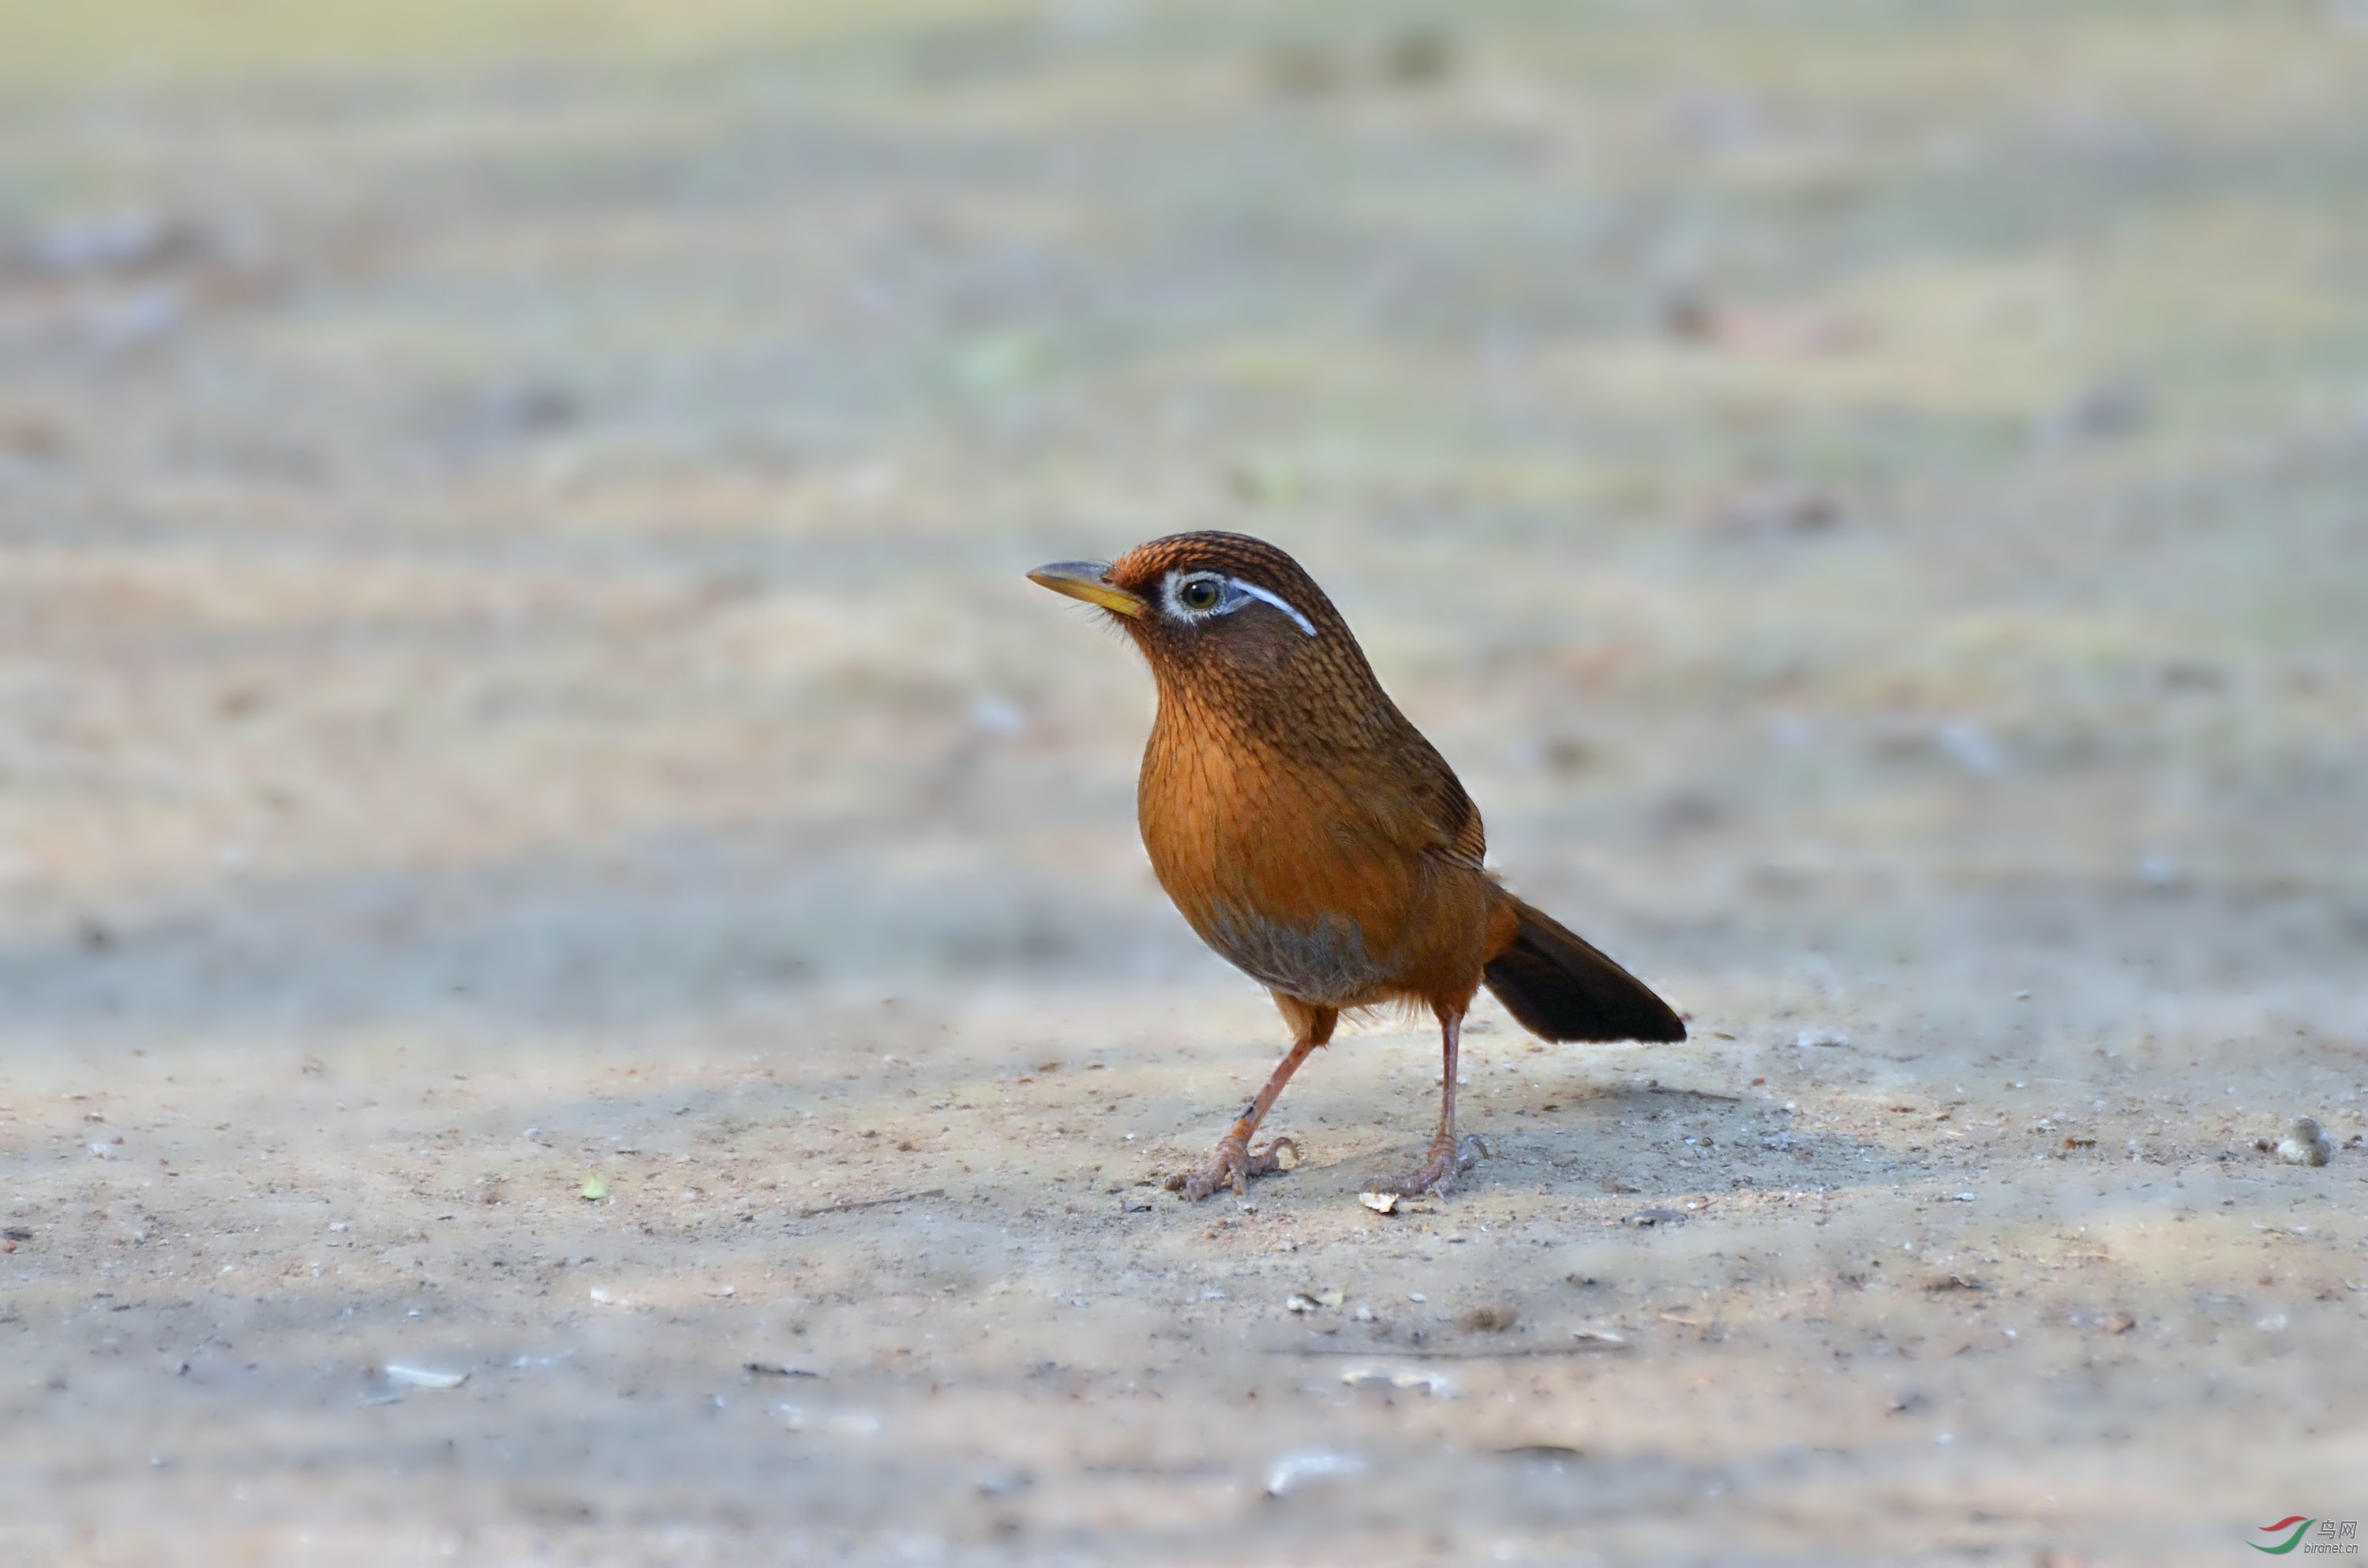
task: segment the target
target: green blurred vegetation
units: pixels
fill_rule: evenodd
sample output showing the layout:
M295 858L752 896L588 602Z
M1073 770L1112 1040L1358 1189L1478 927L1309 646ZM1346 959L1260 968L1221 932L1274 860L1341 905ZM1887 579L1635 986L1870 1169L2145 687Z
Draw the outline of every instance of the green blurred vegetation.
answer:
M449 64L456 60L564 54L674 57L747 44L797 44L916 21L943 21L997 8L957 0L878 0L861 5L796 0L0 0L0 74L17 80L70 83L118 77L229 76L294 70Z

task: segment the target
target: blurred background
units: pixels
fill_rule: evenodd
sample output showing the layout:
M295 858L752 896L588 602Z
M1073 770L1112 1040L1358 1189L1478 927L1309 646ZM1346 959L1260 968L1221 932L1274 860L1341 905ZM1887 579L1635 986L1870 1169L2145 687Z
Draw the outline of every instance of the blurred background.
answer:
M1183 528L1239 528L1290 548L1339 603L1397 700L1462 772L1508 880L1746 1045L1838 1017L1865 1039L1952 1030L1952 1058L2151 1043L2237 1097L2238 1071L2356 1096L2368 986L2368 8L2353 0L1358 4L453 0L0 0L0 1096L19 1210L52 1172L33 1109L154 1051L222 1074L222 1120L262 1123L300 1062L689 1061L908 1006L991 1066L1065 1027L1125 1038L1212 1023L1260 1072L1275 1026L1160 897L1133 834L1133 787L1151 690L1131 652L1020 574Z
M2288 966L2360 960L2368 454L2368 20L2332 5L1328 6L181 5L13 6L0 164L0 587L7 714L0 834L16 1008L88 1023L96 978L60 956L140 926L165 948L112 1006L227 1026L319 1008L661 1009L805 987L1010 984L1205 963L1144 877L1127 814L1148 682L1018 571L1187 527L1234 526L1292 548L1343 605L1397 696L1468 778L1516 883L1655 932L1656 964L1709 974L1880 906L1888 938L1916 945L1924 893L2352 900Z

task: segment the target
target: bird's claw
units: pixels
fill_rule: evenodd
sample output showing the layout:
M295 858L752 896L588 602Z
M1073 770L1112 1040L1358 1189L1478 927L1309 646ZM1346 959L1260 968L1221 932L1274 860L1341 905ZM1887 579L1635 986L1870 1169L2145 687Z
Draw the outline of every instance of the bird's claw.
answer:
M1279 1153L1288 1147L1295 1163L1302 1157L1298 1145L1289 1137L1278 1137L1260 1149L1251 1150L1245 1140L1229 1136L1220 1142L1209 1165L1194 1173L1178 1173L1167 1178L1166 1189L1181 1193L1189 1201L1198 1201L1226 1187L1247 1196L1248 1178L1280 1173L1284 1168Z
M1435 1142L1427 1163L1412 1175L1389 1189L1400 1196L1410 1198L1447 1192L1454 1177L1492 1153L1483 1138L1474 1133L1452 1144Z

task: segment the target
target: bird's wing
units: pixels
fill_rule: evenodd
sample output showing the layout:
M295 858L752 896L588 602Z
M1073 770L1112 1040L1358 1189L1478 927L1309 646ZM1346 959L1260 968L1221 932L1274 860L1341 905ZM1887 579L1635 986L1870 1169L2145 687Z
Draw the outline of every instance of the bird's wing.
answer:
M1448 764L1430 744L1409 726L1405 742L1375 769L1364 796L1385 836L1399 848L1474 871L1483 869L1486 846L1482 816Z
M1429 816L1440 841L1435 852L1454 864L1477 871L1483 869L1486 848L1485 830L1480 812L1447 764L1425 744L1436 774L1424 779Z

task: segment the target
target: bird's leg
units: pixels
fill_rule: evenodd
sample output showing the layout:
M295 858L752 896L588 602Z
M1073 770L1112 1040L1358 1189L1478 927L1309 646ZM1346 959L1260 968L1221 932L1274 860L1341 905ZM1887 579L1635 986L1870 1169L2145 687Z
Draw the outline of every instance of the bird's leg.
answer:
M1445 1190L1454 1177L1487 1153L1486 1144L1475 1135L1457 1141L1455 1108L1462 1009L1451 1011L1442 1006L1436 1008L1442 1028L1442 1087L1440 1122L1424 1165L1392 1189L1408 1198Z
M1227 1186L1246 1195L1248 1178L1281 1172L1280 1150L1288 1146L1296 1161L1301 1152L1293 1140L1279 1137L1258 1151L1249 1149L1249 1140L1304 1060L1328 1040L1338 1017L1336 1008L1312 1006L1278 996L1277 1000L1294 1027L1295 1042L1252 1102L1245 1108L1218 1145L1209 1165L1200 1171L1171 1176L1165 1186L1195 1202Z

